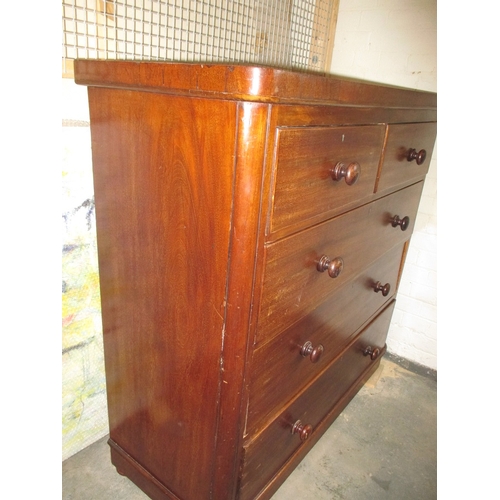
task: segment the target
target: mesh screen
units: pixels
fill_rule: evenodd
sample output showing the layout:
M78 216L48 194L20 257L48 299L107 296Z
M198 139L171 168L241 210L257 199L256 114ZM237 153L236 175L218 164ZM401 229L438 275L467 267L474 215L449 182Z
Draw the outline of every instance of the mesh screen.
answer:
M62 0L63 63L77 58L161 60L219 62L243 62L270 65L278 67L322 70L325 65L326 50L334 0L103 0Z

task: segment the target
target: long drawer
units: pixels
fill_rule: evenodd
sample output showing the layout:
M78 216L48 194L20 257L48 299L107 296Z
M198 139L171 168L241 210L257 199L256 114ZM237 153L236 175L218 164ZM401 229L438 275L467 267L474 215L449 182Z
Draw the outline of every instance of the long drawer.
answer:
M255 350L251 364L249 379L250 396L246 432L251 433L257 431L314 378L343 350L349 341L368 321L396 292L398 276L403 254L403 245L389 251L360 274L354 280L339 288L328 301L323 302L307 316L271 340Z
M385 125L359 126L294 128L279 129L277 133L277 144L274 200L271 219L271 233L289 226L299 229L308 226L311 222L324 220L340 213L348 206L355 206L372 197L382 149L385 132Z
M388 126L388 132L386 145L384 149L384 157L377 184L376 191L380 193L405 186L424 178L428 171L436 137L437 125L434 121L427 123L393 124Z
M244 453L241 480L241 500L252 500L262 487L268 482L299 447L307 443L307 437L314 432L315 427L333 410L342 397L357 380L378 358L378 353L383 352L387 333L395 302L393 301L347 348L324 373L321 377L316 380L279 415L272 423L256 436L250 436L244 444Z
M266 264L255 343L267 341L308 314L341 286L354 278L381 255L410 238L413 228L423 184L421 182L346 213L331 220L269 245L266 250ZM339 275L333 278L339 269L342 269ZM327 269L322 273L318 268ZM329 259L330 269L326 265Z

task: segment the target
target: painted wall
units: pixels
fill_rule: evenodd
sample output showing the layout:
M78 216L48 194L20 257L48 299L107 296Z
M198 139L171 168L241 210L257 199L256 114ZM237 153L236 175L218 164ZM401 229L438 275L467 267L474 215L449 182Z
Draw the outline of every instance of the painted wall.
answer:
M101 318L95 222L89 120L86 88L76 85L72 80L64 79L62 83L62 104L63 116L62 139L62 344L62 412L63 460L107 434L108 426L103 355Z
M435 0L340 0L336 35L331 67L332 73L428 91L437 91L437 8ZM389 352L437 370L437 286L436 282L437 268L437 148L436 144L428 173L400 288L399 295L387 342Z

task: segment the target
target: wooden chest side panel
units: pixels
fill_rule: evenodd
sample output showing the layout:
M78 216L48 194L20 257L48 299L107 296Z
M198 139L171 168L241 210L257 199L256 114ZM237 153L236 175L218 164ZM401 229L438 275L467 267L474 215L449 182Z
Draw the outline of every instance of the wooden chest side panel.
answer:
M225 310L227 269L234 175L234 157L236 106L232 103L128 91L89 88L92 129L92 140L103 323L111 440L117 443L136 461L180 497L193 500L210 497L220 384L220 361Z

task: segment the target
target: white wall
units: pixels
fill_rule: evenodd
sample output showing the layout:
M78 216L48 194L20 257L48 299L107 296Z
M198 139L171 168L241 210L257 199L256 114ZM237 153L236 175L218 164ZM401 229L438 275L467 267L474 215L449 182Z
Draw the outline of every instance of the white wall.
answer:
M109 432L106 399L101 316L93 192L91 149L87 87L76 85L72 79L62 79L61 98L63 124L61 137L62 155L62 194L60 205L62 209L62 402L62 456L63 460L89 445Z
M437 11L436 0L340 0L336 35L331 67L331 73L435 92L437 88ZM389 352L433 369L437 369L437 285L436 281L437 269L437 207L437 147L436 143L425 185L400 287L398 299L387 342Z

